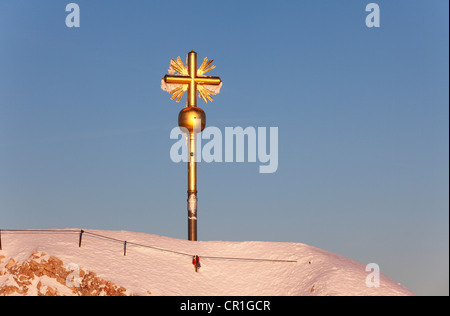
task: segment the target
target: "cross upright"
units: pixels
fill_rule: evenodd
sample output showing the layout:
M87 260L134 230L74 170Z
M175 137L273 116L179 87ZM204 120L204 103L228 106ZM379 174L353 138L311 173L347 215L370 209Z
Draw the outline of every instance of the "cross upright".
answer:
M206 59L197 71L197 52L192 51L188 54L187 69L180 59L181 65L175 66L176 67L170 66L182 75L165 75L164 81L169 84L176 84L183 85L170 92L173 95L173 99L179 96L178 102L186 90L188 90L188 98L187 107L197 107L197 90L199 91L202 98L207 102L206 97L211 101L213 100L209 96L212 92L202 87L205 85L220 85L222 81L221 81L220 77L210 77L200 76L204 73L214 68L213 66L207 69L210 64L211 66L212 60L206 64ZM176 60L172 60L173 63L177 64Z

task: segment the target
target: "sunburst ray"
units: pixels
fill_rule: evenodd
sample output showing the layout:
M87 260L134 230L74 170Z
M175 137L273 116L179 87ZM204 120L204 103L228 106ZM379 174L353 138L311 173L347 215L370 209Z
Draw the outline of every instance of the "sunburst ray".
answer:
M204 86L200 85L197 88L199 92L199 96L207 103L209 99L209 101L213 102L213 100L211 97L211 95L215 95L215 93L209 89Z
M177 60L173 59L171 59L170 68L182 75L188 75L188 70L186 66L184 64L180 57L178 57Z
M188 89L188 85L187 84L183 84L170 91L169 93L172 94L171 100L177 99L176 102L180 102L180 101L184 94Z
M200 76L201 76L206 73L215 68L215 66L211 66L213 60L208 61L208 59L209 58L205 57L201 65L197 71L197 75Z

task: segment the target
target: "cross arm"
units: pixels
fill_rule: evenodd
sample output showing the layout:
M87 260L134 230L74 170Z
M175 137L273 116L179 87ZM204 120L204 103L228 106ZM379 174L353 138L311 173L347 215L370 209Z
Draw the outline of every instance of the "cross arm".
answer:
M192 78L188 76L183 76L169 75L165 75L164 80L166 83L179 84L190 84L192 80Z
M210 85L220 85L221 81L220 77L196 77L195 80L197 84Z
M189 84L192 82L192 78L190 76L170 75L165 75L164 80L166 83L179 84ZM195 77L194 81L198 84L209 85L220 85L221 81L220 77Z

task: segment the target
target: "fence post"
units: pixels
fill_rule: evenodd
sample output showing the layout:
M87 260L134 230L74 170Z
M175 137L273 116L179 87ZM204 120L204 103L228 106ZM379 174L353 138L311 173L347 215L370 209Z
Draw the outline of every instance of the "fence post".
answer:
M80 231L79 242L79 247L81 247L82 237L83 232L84 234L84 230L82 230Z
M126 251L127 241L124 241L124 256L126 256Z

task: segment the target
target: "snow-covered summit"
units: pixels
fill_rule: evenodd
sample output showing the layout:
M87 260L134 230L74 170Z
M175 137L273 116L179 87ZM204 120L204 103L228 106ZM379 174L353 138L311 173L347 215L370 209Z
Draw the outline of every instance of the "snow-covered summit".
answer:
M80 230L67 229L58 231L1 232L0 269L0 295L147 295L196 296L292 296L315 295L416 295L381 273L378 287L369 287L367 281L370 276L365 265L333 253L300 243L208 241L194 242L148 234L122 231L89 230L82 234ZM200 268L196 273L191 258L197 254L200 259Z

